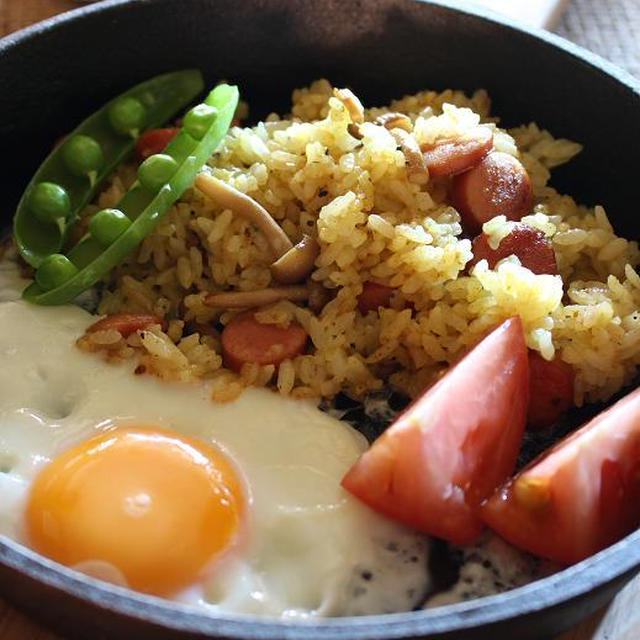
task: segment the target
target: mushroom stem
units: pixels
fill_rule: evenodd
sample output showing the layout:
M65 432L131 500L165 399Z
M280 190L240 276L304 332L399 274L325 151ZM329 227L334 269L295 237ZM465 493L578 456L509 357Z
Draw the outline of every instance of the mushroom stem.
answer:
M342 101L348 112L353 123L360 123L364 121L364 108L361 102L350 89L346 88L340 89L334 88L333 93L335 97Z
M283 284L294 284L305 279L314 267L315 261L319 254L320 248L317 242L312 236L305 234L301 240L292 248L271 265L271 273L273 278L277 281Z
M384 127L388 129L399 128L411 133L412 127L413 126L410 118L405 114L398 112L389 112L379 116L374 120L374 124Z
M299 301L303 301L307 299L309 295L309 289L305 286L291 286L289 287L276 287L259 290L249 291L238 291L210 294L205 298L204 302L207 306L223 308L229 309L258 307L284 300Z
M395 127L389 131L400 147L406 159L407 175L409 181L418 184L425 184L429 179L429 173L425 163L423 155L418 144L413 136L403 129Z
M309 295L307 303L310 310L315 313L319 314L331 298L331 293L321 283L310 280L308 284L309 288Z
M294 246L291 241L271 215L256 201L228 184L202 171L196 178L195 186L207 196L225 208L231 209L233 212L256 225L265 235L275 259L279 258Z
M358 140L360 140L364 137L361 128L360 124L352 122L350 122L347 128L348 133L353 137Z

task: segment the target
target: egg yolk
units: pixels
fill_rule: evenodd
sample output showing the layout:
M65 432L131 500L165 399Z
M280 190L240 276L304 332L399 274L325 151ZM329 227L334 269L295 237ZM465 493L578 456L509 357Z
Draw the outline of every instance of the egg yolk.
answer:
M69 566L96 561L109 563L123 575L129 587L148 593L164 595L192 583L215 556L234 543L242 515L244 499L242 484L236 472L224 454L209 444L164 429L120 428L90 439L61 454L43 469L33 483L27 503L26 515L27 533L33 548L56 561Z

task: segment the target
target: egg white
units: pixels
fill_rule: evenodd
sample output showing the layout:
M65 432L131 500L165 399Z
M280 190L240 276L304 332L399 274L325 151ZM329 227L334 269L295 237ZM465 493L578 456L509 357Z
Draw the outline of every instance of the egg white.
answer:
M408 610L420 603L430 586L427 568L428 545L424 537L383 518L355 500L340 487L340 479L367 444L361 434L307 402L285 398L264 389L247 389L234 403L213 404L206 384L170 384L149 376L133 376L130 364L106 364L99 356L83 353L73 344L95 318L77 306L41 307L20 301L1 301L14 298L23 284L6 264L0 273L0 533L24 542L23 509L29 485L39 469L61 451L106 429L127 425L158 425L215 443L226 451L245 477L250 500L245 540L196 585L175 596L178 600L199 602L222 611L287 616L372 614Z

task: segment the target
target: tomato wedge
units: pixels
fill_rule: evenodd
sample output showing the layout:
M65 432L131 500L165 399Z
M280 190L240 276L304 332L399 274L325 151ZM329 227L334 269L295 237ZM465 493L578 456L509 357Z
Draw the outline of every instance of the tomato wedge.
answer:
M488 525L509 542L524 549L563 564L571 564L583 559L614 542L640 525L640 389L637 389L544 453L498 490L481 508L482 517Z
M560 417L573 406L575 374L572 366L564 361L557 354L552 361L546 361L537 351L529 351L530 396L533 400L528 407L527 426L531 429L543 429L554 425Z
M480 502L513 472L523 435L528 402L529 385L527 354L520 317L512 317L498 326L408 408L356 462L341 481L345 488L372 508L412 527L458 544L467 544L475 539L484 525L475 511Z
M141 162L153 154L160 153L165 149L168 144L178 133L180 129L173 127L152 129L142 133L136 142L135 151L136 158Z

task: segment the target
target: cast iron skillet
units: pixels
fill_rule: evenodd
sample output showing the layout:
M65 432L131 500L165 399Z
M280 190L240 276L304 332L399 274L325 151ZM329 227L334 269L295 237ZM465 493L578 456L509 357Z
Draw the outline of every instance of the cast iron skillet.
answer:
M640 146L640 83L604 61L553 36L527 30L446 1L377 0L111 0L49 20L0 41L0 131L4 150L0 186L3 197L2 223L8 223L22 188L54 140L104 101L138 81L167 70L198 66L212 82L222 77L238 83L256 118L287 107L290 90L320 76L353 87L367 104L387 102L389 98L429 87L487 88L505 126L535 120L556 134L583 142L586 150L567 166L554 172L553 184L586 203L604 202L620 234L638 238L640 223L630 203L637 202L638 150ZM604 604L640 567L640 530L585 561L545 579L500 595L426 611L371 617L315 621L304 624L236 616L212 616L205 611L137 594L87 578L42 558L10 541L0 540L0 591L15 603L66 634L84 638L219 638L347 640L422 637L445 639L541 638L562 630Z

